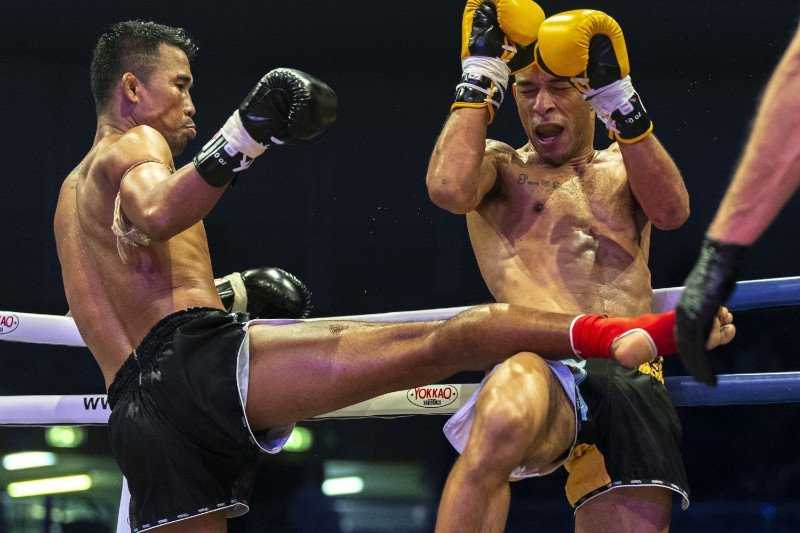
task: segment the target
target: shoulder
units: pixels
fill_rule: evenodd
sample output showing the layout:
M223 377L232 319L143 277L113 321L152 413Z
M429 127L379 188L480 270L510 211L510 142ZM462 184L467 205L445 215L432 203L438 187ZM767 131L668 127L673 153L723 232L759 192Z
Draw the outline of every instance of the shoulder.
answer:
M616 142L614 142L605 149L596 151L595 161L599 162L617 162L622 160L622 155L619 144Z
M172 167L172 155L165 138L158 131L151 127L142 125L130 129L108 144L98 155L96 163L100 174L112 181L118 183L127 170L137 164L147 161L159 162L170 168Z
M490 163L499 168L507 165L516 159L519 159L519 155L515 149L509 145L503 142L487 138L484 153L484 163Z
M514 148L507 144L503 142L491 139L487 139L485 146L485 155L494 156L512 156L515 152Z

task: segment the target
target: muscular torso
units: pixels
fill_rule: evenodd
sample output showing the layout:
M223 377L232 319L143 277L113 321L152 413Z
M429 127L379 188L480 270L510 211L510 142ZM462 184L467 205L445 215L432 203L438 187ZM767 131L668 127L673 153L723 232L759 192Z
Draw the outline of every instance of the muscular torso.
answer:
M486 153L497 158L497 180L494 188L484 199L478 209L467 215L469 234L483 277L494 297L499 301L529 306L544 310L570 313L589 312L629 315L650 311L651 283L648 262L650 226L631 193L621 155L615 145L605 151L597 151L591 161L578 165L565 165L556 168L543 163L528 146L518 150L502 147Z
M122 176L107 159L119 135L109 135L97 141L85 158L67 177L62 184L54 220L54 229L66 295L72 315L82 336L98 363L108 386L121 365L155 323L169 313L194 306L222 307L213 282L212 270L204 227L199 223L165 242L152 242L149 247L136 247L125 264L118 256L115 237L111 231L114 203Z

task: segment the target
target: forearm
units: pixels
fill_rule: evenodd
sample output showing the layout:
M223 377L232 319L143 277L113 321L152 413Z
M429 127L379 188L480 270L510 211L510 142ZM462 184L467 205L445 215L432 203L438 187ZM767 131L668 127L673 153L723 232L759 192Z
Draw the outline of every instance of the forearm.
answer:
M465 213L475 208L480 199L480 172L485 150L487 129L487 109L462 108L454 110L450 115L438 139L429 163L426 179L426 183L431 200L440 207L456 213Z
M681 173L668 153L654 135L649 135L638 142L627 144L623 143L619 144L632 192L646 215L657 228L664 230L674 229L682 225L689 216L689 197Z
M769 81L743 156L708 233L710 237L721 241L744 245L752 244L764 231L800 184L800 122L797 118L800 114L800 32L795 37Z

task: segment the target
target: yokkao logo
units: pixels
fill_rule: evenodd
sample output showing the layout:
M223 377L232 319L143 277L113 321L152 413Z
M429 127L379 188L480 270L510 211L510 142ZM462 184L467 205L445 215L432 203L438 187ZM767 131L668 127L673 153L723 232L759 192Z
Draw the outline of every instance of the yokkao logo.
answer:
M10 333L14 331L19 325L19 319L16 315L12 314L0 314L0 335Z
M438 408L447 406L455 402L459 395L459 391L454 385L431 385L423 387L417 387L407 391L407 400L414 405L425 408Z

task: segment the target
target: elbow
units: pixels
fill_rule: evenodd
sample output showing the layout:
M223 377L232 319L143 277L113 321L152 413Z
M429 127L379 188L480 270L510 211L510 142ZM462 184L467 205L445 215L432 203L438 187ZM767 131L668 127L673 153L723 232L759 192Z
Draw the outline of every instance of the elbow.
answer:
M474 199L474 195L464 190L455 183L451 184L447 178L433 178L429 177L427 181L429 198L436 206L455 214L465 214L471 211L476 207Z
M657 229L667 231L677 229L683 225L688 220L690 213L688 205L683 207L678 207L667 210L659 214L651 219L652 223Z
M156 206L145 207L140 205L138 209L130 208L126 208L123 196L122 205L123 219L126 219L126 225L139 231L145 235L152 241L161 242L167 241L174 235L168 215L167 210Z
M144 198L135 194L127 188L121 187L119 193L121 214L124 224L138 230L153 241L163 242L174 236L175 232L172 227L172 222L168 209L149 198Z
M146 209L142 214L140 222L141 226L136 225L140 230L146 234L151 240L159 242L165 242L174 236L169 219L164 209L154 208Z
M437 206L454 214L466 214L474 209L473 202L464 194L459 191L452 191L439 189L433 190L429 190L429 197L433 203Z

